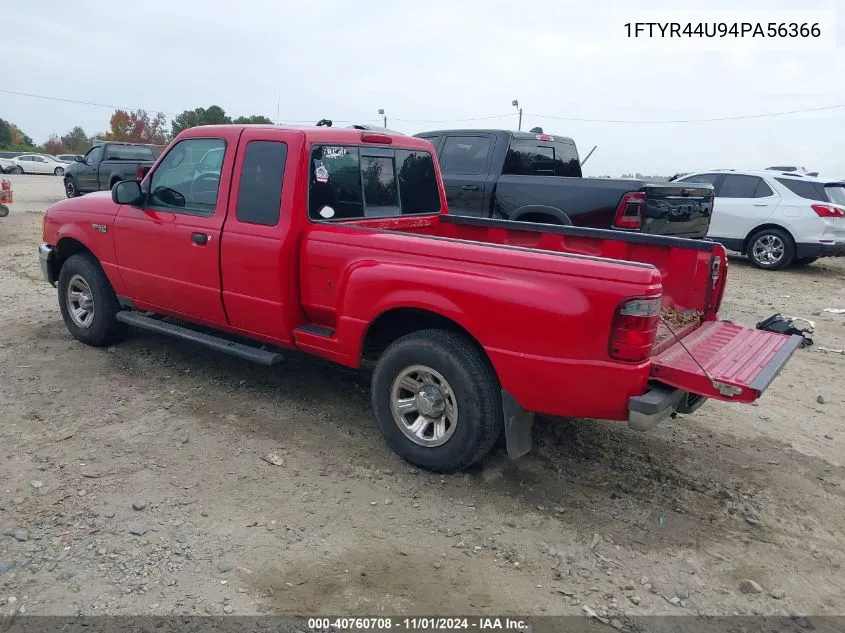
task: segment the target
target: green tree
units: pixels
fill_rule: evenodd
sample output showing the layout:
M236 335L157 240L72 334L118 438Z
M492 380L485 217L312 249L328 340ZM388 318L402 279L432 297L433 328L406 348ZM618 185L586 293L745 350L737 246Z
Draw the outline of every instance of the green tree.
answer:
M34 141L13 123L0 119L0 148L14 150L32 150L34 147Z
M91 140L80 126L76 126L60 138L61 142L66 148L68 153L83 154L91 147Z
M194 127L204 125L212 125L227 124L232 122L231 117L226 114L224 109L216 105L212 105L207 108L200 107L193 110L186 110L174 118L171 124L171 132L174 137L184 130Z
M233 120L232 123L237 124L273 124L273 121L267 117L262 115L252 115L250 116L241 116Z

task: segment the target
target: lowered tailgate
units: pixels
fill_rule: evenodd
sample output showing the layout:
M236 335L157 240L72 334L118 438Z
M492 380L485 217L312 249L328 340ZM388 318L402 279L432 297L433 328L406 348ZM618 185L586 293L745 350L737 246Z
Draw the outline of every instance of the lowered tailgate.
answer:
M687 392L730 402L750 403L758 399L803 341L802 336L791 336L753 329L726 322L713 321L705 323L693 332L652 358L651 374L654 379Z

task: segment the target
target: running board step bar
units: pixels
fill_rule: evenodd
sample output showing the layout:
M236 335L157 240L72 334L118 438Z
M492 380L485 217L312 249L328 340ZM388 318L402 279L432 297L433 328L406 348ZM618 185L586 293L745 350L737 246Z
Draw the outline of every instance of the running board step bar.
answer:
M331 328L313 324L306 324L296 329L296 333L302 333L320 337L323 338L330 338L334 336L335 330Z
M268 366L276 365L283 360L283 356L276 352L233 341L147 316L135 311L121 311L116 314L116 319L131 326L166 335L183 340L199 344L211 349L244 359Z

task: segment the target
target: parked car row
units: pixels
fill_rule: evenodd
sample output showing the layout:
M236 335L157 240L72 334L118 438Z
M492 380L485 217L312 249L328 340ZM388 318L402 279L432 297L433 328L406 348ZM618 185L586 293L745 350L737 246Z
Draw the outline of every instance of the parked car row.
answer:
M70 163L53 156L45 154L33 153L23 153L9 158L0 158L0 165L4 173L25 174L49 174L59 176L63 176L67 167Z
M716 198L707 236L731 250L744 254L753 265L761 269L779 270L793 264L806 265L826 256L845 256L845 181L829 181L810 175L803 175L802 170L777 171L771 168L757 171L715 170L685 174L677 178L678 183L706 183L714 186Z

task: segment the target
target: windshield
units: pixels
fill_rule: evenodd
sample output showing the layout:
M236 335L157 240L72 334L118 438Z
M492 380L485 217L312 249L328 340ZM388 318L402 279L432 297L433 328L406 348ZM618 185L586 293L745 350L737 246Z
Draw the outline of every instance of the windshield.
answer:
M845 206L845 182L832 185L827 185L825 188L829 199L832 203Z

